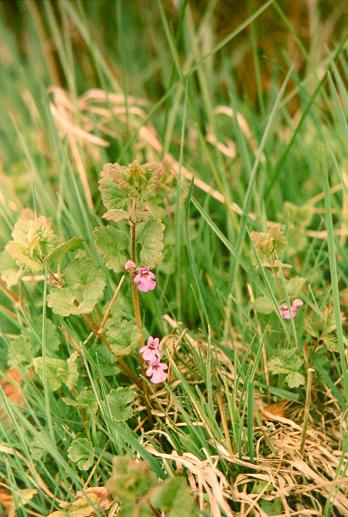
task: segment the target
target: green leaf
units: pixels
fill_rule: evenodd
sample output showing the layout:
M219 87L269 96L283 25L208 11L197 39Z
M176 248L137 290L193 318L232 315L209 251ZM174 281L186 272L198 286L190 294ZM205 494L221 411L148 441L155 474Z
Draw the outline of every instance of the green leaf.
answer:
M280 214L283 220L289 224L291 224L295 227L305 229L310 225L313 215L314 211L314 207L312 205L308 205L298 206L286 201L283 205L282 213Z
M165 512L166 516L171 517L192 517L195 513L195 502L191 490L188 486L186 481L182 478L172 478L158 484L151 492L150 499L152 506L162 512Z
M137 222L143 221L151 217L151 213L148 211L129 211L112 209L107 211L107 212L103 214L103 219L110 221L117 222L126 219L135 218Z
M163 172L163 168L161 164L154 164L148 163L141 165L135 161L126 167L116 163L115 164L109 163L105 165L102 171L99 187L105 207L110 210L118 210L133 211L133 204L136 203L136 210L142 212L145 207L144 202L152 198L158 190Z
M51 391L55 391L59 389L65 382L68 376L68 370L67 361L60 359L47 357L44 362L43 357L36 357L33 361L34 368L36 373L40 378L43 384L45 376L47 381L48 386ZM44 372L44 363L45 365L45 375Z
M19 268L15 261L10 254L5 251L0 253L0 272L1 278L5 281L8 288L10 288L18 283L23 273L23 269Z
M300 386L305 384L305 379L304 375L299 372L292 372L287 375L286 376L285 380L289 387L290 388L297 388Z
M253 306L256 312L267 314L274 312L274 306L271 300L270 300L266 297L259 297L255 299Z
M76 236L60 244L50 251L46 256L44 260L46 262L56 261L60 261L67 253L75 250L81 247L81 243L83 242L83 238Z
M97 248L103 259L107 268L112 270L117 273L123 271L125 264L128 259L129 237L126 233L115 228L109 225L105 227L99 227L94 230L94 234Z
M133 416L134 412L133 408L131 405L135 398L135 392L131 388L125 387L119 387L119 388L111 390L107 397L107 404L109 408L113 418L117 422L122 422L127 420Z
M8 350L8 361L11 366L13 365L30 364L35 356L34 346L23 336L19 336L18 338L11 340Z
M271 358L269 362L269 369L272 373L277 374L284 374L291 373L297 371L301 368L303 364L303 360L297 351L295 347L289 350L283 350L279 351L277 356Z
M284 227L277 223L268 223L267 232L257 232L255 231L251 232L250 236L254 246L262 265L265 263L265 267L269 267L276 260L280 259L286 247L287 243L284 233Z
M94 394L91 389L85 388L77 395L76 399L72 399L67 397L62 398L63 402L69 406L79 409L87 410L90 413L95 414L98 408L98 404Z
M64 278L66 287L60 288L58 287L54 288L47 298L47 302L54 312L63 316L68 316L71 314L77 315L91 312L94 308L96 304L102 297L105 286L105 282L104 275L100 267L98 267L92 259L83 257L75 260L71 265L66 268Z
M283 507L280 499L277 498L272 501L267 501L263 498L260 502L260 505L265 514L269 516L274 516L279 515L283 513Z
M119 499L123 503L132 503L137 499L143 496L148 492L149 488L156 483L156 476L149 468L144 461L137 461L128 456L117 456L113 458L113 474L106 484L107 489L111 494Z
M158 219L154 219L137 225L137 242L139 242L141 246L140 257L140 263L151 268L157 266L162 260L164 245L164 233L165 225Z
M93 464L94 457L95 451L91 442L86 438L76 438L71 444L68 450L68 457L72 462L77 463L78 467L82 470L88 470Z
M79 376L78 363L78 358L79 356L77 351L75 351L69 358L67 361L67 365L68 373L65 383L67 387L71 390L74 388L77 382Z
M15 261L17 265L22 267L30 271L35 272L42 270L42 263L46 255L56 246L57 240L52 228L50 221L43 216L35 217L34 213L29 210L25 210L16 224L12 233L13 240L6 245L5 250Z
M323 343L330 352L338 352L339 350L338 346L338 342L336 334L333 333L328 335L323 335L322 334L321 339Z
M119 516L117 517L153 517L154 513L146 502L141 502L141 501L137 503L130 503L126 505L121 509L117 515Z
M299 296L301 294L304 287L306 283L306 278L298 276L293 277L287 281L286 286L289 298L295 298Z
M141 336L135 324L131 321L125 319L121 319L123 320L113 321L107 326L106 333L110 341L110 348L113 354L117 356L122 356L127 355L131 353L138 348L140 344Z
M88 359L90 362L95 364L95 368L94 373L102 378L106 376L116 376L120 373L120 369L115 362L115 358L105 344L101 343L98 343L91 346L88 351Z
M74 387L77 381L79 375L77 363L78 355L75 351L68 360L62 360L62 359L46 357L45 360L41 357L34 358L33 365L36 373L40 378L43 384L46 377L48 387L52 391L56 391L61 388L64 383L70 390Z

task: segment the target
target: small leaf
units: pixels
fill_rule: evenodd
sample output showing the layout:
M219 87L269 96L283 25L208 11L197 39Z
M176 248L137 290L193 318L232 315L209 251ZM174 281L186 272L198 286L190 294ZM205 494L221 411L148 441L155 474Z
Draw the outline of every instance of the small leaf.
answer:
M144 461L139 461L135 460L129 456L117 456L113 458L113 474L106 484L106 487L110 493L119 499L123 503L132 503L137 499L143 496L148 492L149 488L156 483L156 476L149 468Z
M186 481L182 478L171 478L157 485L156 488L152 489L150 499L152 506L162 512L165 512L166 516L171 517L192 517L195 513L195 502L191 490L188 486Z
M75 260L71 265L66 268L64 278L66 287L61 288L57 287L53 289L47 298L47 302L54 312L63 316L68 316L71 314L77 315L91 312L96 304L102 297L105 286L105 281L103 273L92 259L83 257Z
M80 409L88 410L89 413L95 414L98 408L98 404L93 392L87 388L85 388L77 395L76 399L73 399L66 397L62 399L64 403L75 408Z
M8 350L8 359L10 366L14 365L29 364L31 363L35 355L34 347L24 336L20 336L17 338L11 340Z
M31 346L36 354L42 347L42 316L37 316L31 320L30 327L25 328L22 334L23 338L27 341L28 345ZM54 354L58 349L60 345L60 340L59 335L55 326L50 319L46 318L45 325L45 343L47 352L50 356Z
M23 269L19 268L15 261L10 254L5 251L0 253L0 272L1 278L5 281L8 288L10 288L18 283L23 273Z
M94 458L95 452L93 447L90 441L86 438L76 438L71 444L68 450L68 457L72 462L77 463L78 467L82 470L88 470L92 466Z
M129 237L126 233L115 228L109 225L110 226L96 228L94 231L94 235L96 240L96 246L104 261L107 268L112 270L116 273L123 271L126 260L127 262L128 256L127 251L129 247Z
M79 356L77 351L75 351L69 358L67 361L67 366L68 372L67 377L65 381L66 386L71 390L74 388L77 382L79 376L78 363L78 358Z
M120 387L111 391L107 396L107 404L109 408L113 418L117 422L122 422L127 420L133 416L134 411L131 405L135 398L135 392L131 388L125 387Z
M106 333L110 341L110 348L113 354L117 356L122 356L127 355L131 353L139 347L140 343L141 336L135 324L131 321L124 319L116 321L112 321L111 323L107 328Z
M267 314L274 312L274 305L271 300L270 300L266 297L259 297L255 299L253 306L256 312Z
M332 334L320 336L323 343L327 348L330 352L338 352L339 350L338 346L338 342L336 334L332 333Z
M41 271L42 267L42 263L46 255L56 246L57 240L52 228L50 221L43 216L35 217L34 213L29 210L25 210L16 224L12 233L13 240L9 242L5 248L6 252L14 259L17 265L33 272Z
M68 374L68 370L67 363L65 360L54 358L48 358L47 356L44 362L43 357L36 357L33 361L35 371L40 378L43 384L46 377L47 385L51 391L55 391L59 389L64 383L67 378ZM44 364L45 366L45 372L44 369Z
M103 219L110 221L117 222L122 221L120 220L128 219L132 218L139 222L143 221L152 216L150 210L138 211L129 211L112 209L107 211L107 212L103 214Z
M46 357L45 360L41 357L36 357L33 361L35 371L40 378L42 383L44 383L45 377L50 390L57 391L64 384L70 389L72 389L76 383L79 375L77 364L77 352L74 352L68 360L64 360L56 358L52 358Z
M144 203L153 197L158 190L163 172L163 168L161 164L156 164L148 163L141 165L135 161L126 167L116 163L115 164L109 163L105 165L102 171L99 187L105 207L110 210L122 210L129 211L133 210L133 203L136 202L136 210L143 211L145 207Z
M151 268L157 266L162 260L164 245L164 225L158 218L144 223L140 223L137 227L137 241L141 243L140 259L140 263Z
M289 298L295 298L299 296L302 292L307 280L303 277L297 276L293 277L287 281L286 286Z
M285 380L289 387L290 388L297 388L305 384L305 379L304 375L299 372L291 372L286 376Z
M283 507L280 499L278 498L277 498L272 501L268 501L264 499L260 499L260 506L267 516L275 516L279 515L283 513Z
M60 244L50 251L46 256L44 260L45 262L58 261L62 259L67 253L75 250L81 247L81 243L84 242L82 238L76 236Z

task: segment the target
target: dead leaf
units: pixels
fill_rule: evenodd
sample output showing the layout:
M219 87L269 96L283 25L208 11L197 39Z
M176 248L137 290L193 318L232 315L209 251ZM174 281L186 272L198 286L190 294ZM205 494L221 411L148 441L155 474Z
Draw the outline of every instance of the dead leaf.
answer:
M21 389L15 384L21 384L22 380L20 373L17 368L13 367L7 371L1 380L0 384L5 396L12 402L19 404L23 404L24 400Z
M286 408L289 402L286 400L281 400L279 402L267 405L259 408L261 414L261 418L264 420L270 420L275 419L275 421L278 417L285 418L286 418Z
M71 504L60 505L65 507L65 511L56 511L50 514L48 517L94 517L96 514L96 510L101 511L105 511L111 508L113 501L109 497L108 490L104 487L91 487L81 491L77 492L75 501Z
M10 492L8 492L5 488L1 487L0 488L0 504L1 504L6 508L10 507L11 506L13 502L13 498Z

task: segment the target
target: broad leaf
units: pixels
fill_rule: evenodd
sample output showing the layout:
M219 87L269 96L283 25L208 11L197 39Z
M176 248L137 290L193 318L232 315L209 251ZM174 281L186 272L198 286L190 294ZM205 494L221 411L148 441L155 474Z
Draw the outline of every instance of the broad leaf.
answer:
M164 224L158 219L154 219L137 225L137 242L139 242L141 246L140 257L140 263L151 268L157 266L162 260L164 245Z
M18 283L20 279L23 274L23 270L17 265L15 261L8 252L4 251L0 253L0 273L1 277L6 283L8 288L10 288Z
M88 470L93 464L94 457L95 451L91 442L86 438L76 438L71 444L68 450L68 457L72 462L77 463L78 467L82 470Z
M74 237L60 244L53 249L47 254L45 258L45 262L60 261L67 253L75 250L81 247L83 240L81 237Z
M110 226L96 228L94 231L94 235L96 240L96 246L104 261L107 268L112 270L117 273L124 270L125 263L128 259L129 237L126 233L115 228L109 225Z
M125 319L121 319L123 320L113 321L107 328L106 333L110 341L110 348L113 354L117 356L122 356L127 355L131 353L138 348L140 344L141 336L135 324L131 321Z
M64 360L56 358L50 358L36 357L33 361L35 371L40 378L42 383L44 383L46 377L48 387L52 391L56 391L61 388L64 383L69 389L73 389L78 379L79 374L78 370L77 361L78 357L75 351L68 360Z
M111 479L107 482L106 486L109 492L116 497L123 503L132 503L137 499L143 496L148 492L149 488L155 484L157 480L155 475L149 468L144 461L137 461L128 456L118 456L113 458L113 473Z
M299 296L301 294L304 287L306 283L306 278L298 276L294 276L287 281L286 286L289 298L295 298Z
M195 513L195 502L191 490L183 478L171 478L157 485L156 488L151 491L150 499L152 506L161 512L165 512L166 516L171 517L192 517Z
M107 396L107 404L110 410L113 419L117 422L122 422L127 420L133 416L134 412L133 408L131 405L135 398L135 392L131 388L125 387L120 387L111 391Z
M13 240L8 243L5 249L8 254L13 258L18 265L32 272L36 272L41 270L43 261L46 255L50 253L57 243L57 239L53 231L50 221L43 216L35 217L34 213L29 210L25 210L16 224L12 233Z
M95 263L92 259L83 257L75 260L65 271L64 280L66 287L60 288L58 287L54 288L47 298L47 302L54 312L63 316L68 316L71 314L77 315L91 312L94 308L96 304L102 297L105 286L105 280L102 270Z
M77 395L76 399L65 397L62 399L64 403L70 406L74 407L78 409L83 409L89 412L94 414L97 412L98 406L97 401L93 392L93 391L87 388L85 388Z

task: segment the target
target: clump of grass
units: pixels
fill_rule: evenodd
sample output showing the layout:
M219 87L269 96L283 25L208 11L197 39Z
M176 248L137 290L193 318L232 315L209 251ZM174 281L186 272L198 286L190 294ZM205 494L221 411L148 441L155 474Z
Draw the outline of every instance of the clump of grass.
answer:
M27 2L16 4L22 25L15 38L8 5L0 6L6 16L0 23L3 70L0 80L4 110L0 140L0 329L0 419L0 507L5 515L124 515L342 515L348 515L347 462L347 400L348 394L346 320L347 197L346 146L348 97L345 78L347 63L345 34L324 41L341 13L339 4L325 25L317 7L309 10L311 32L304 38L293 18L275 0L254 8L252 1L241 23L225 26L223 37L216 30L222 11L210 1L202 11L186 3L173 6L159 1L141 14L127 5L77 2ZM265 15L281 25L297 55L295 63L284 45L270 68L268 56L260 56ZM245 52L251 52L256 102L240 81Z

